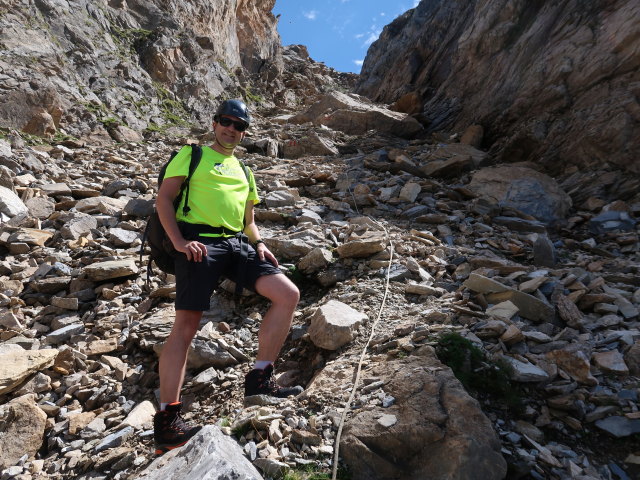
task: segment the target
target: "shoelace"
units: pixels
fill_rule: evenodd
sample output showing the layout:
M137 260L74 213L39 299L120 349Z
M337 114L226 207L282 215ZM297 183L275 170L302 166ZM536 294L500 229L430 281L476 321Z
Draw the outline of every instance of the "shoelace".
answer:
M163 418L163 427L172 431L177 432L183 432L189 429L188 428L180 414L176 414L174 417L167 416Z
M260 389L266 388L270 391L277 392L281 389L280 388L275 381L273 375L268 376L264 375L261 375L258 384Z

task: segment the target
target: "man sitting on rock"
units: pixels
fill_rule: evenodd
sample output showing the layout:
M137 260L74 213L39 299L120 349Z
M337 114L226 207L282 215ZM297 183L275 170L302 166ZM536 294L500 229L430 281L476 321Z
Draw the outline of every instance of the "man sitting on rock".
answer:
M259 346L255 365L245 378L245 396L264 394L277 397L284 397L302 392L302 387L282 388L273 379L273 364L287 336L299 297L298 288L279 270L277 260L264 243L254 220L254 206L259 199L253 174L240 163L232 153L242 140L251 121L247 106L240 100L225 100L218 108L213 124L215 139L212 147L202 147L202 158L189 183L188 214L183 213L184 196L177 209L172 205L188 173L192 147L184 146L169 164L157 196L156 205L159 217L177 253L175 261L176 278L175 323L161 353L159 365L161 410L154 416L154 435L157 455L186 443L202 427L186 425L181 416L180 392L184 379L188 349L199 327L203 311L209 309L211 295L222 275L269 299L272 303L263 320L259 332Z

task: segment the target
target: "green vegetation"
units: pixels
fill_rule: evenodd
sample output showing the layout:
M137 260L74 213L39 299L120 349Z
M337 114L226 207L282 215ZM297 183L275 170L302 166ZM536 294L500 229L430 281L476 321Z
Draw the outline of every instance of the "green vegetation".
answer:
M84 102L83 105L86 110L93 113L97 118L98 121L103 124L105 128L110 129L126 123L112 115L112 114L103 103Z
M292 264L292 265L288 266L286 274L289 278L296 286L301 287L307 280L305 276L296 266Z
M107 129L114 128L120 125L121 123L118 119L111 117L108 117L100 119L101 122Z
M321 472L319 467L313 463L297 469L293 469L286 472L282 478L282 480L331 480L331 472ZM337 480L349 480L351 477L348 471L340 465L338 465Z
M175 126L190 127L194 125L187 120L190 116L184 104L179 100L175 99L173 94L158 82L154 82L154 87L156 90L159 108L165 121L165 125L159 125L155 123L151 122L146 129L146 131L164 133L170 127ZM142 106L143 102L139 102L135 105L141 104Z
M243 95L246 100L251 103L260 104L264 102L264 98L258 94L254 92L253 91L251 86L247 85L244 89Z
M114 39L121 49L120 53L125 56L138 53L137 52L136 48L149 39L153 35L153 31L144 29L121 29L113 24L111 25Z
M61 143L68 140L78 140L77 138L71 135L61 133L60 131L57 131L54 136L52 140L53 143Z
M159 125L153 122L150 122L147 126L145 130L148 132L153 133L165 133L168 127L167 125Z
M43 145L50 143L48 139L34 135L23 132L19 132L19 135L26 144L30 146ZM0 139L7 139L13 130L9 128L2 127L0 130Z
M493 361L487 358L486 354L469 340L456 333L447 333L440 336L435 347L438 359L451 368L454 374L467 390L478 395L487 395L513 409L520 411L523 407L522 393L513 383L510 378L511 367L505 361Z
M249 421L237 427L232 429L232 433L235 437L239 438L243 436L250 430L251 430L252 426L251 422Z
M137 100L130 94L124 94L123 97L136 111L139 117L143 119L149 110L150 104L148 98L142 97Z

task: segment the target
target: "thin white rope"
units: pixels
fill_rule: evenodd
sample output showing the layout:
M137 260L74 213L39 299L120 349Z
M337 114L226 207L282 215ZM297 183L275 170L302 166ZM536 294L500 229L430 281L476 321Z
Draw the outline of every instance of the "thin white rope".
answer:
M381 317L385 305L389 287L390 271L393 259L394 245L388 232L384 226L375 220L369 217L374 222L381 226L389 238L390 256L386 274L384 294L377 317L374 322L368 339L361 354L358 364L355 378L350 396L345 405L340 419L334 447L334 453L332 473L332 480L336 480L339 457L339 449L340 441L346 415L353 401L360 378L362 364L366 354L367 349L373 337L377 325Z

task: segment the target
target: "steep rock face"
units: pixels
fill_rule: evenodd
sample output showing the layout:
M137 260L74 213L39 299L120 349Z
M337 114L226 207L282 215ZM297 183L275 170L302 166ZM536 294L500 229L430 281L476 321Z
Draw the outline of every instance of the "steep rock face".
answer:
M253 75L269 71L272 76L282 71L283 63L275 18L271 13L273 0L230 0L211 2L200 0L35 0L4 0L0 5L0 127L21 129L29 133L50 135L61 129L70 135L108 138L107 133L119 125L126 125L136 130L153 129L190 123L208 125L216 98L222 94L240 96L245 93Z
M632 0L604 0L593 2L566 0L555 2L540 0L487 0L461 1L423 0L416 8L405 13L385 28L379 40L372 45L365 60L356 92L378 101L389 103L408 98L418 99L422 119L432 131L443 129L461 131L475 122L485 128L485 146L492 146L501 161L535 160L558 173L567 164L583 167L600 167L607 161L614 167L640 173L640 163L634 154L640 147L640 4Z

